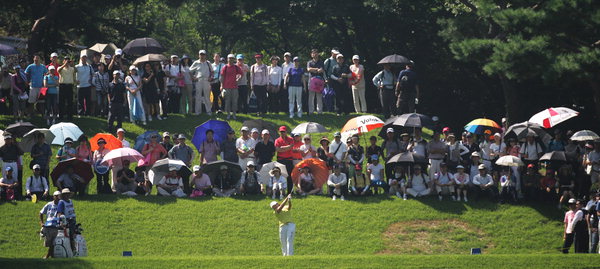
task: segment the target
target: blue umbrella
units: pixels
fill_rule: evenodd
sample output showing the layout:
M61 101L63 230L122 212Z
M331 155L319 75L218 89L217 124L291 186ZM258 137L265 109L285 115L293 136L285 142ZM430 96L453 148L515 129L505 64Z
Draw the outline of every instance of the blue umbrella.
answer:
M227 122L218 120L210 120L196 127L192 140L192 142L199 151L202 143L206 138L206 131L210 129L214 131L214 139L220 143L221 143L227 139L227 132L232 129L230 125Z
M0 44L0 55L14 55L18 54L18 51L13 47L8 45L2 44Z
M134 147L134 149L138 151L139 152L141 152L145 144L148 144L150 141L150 137L153 135L159 135L158 131L156 131L150 130L152 131L147 131L137 137L136 140Z

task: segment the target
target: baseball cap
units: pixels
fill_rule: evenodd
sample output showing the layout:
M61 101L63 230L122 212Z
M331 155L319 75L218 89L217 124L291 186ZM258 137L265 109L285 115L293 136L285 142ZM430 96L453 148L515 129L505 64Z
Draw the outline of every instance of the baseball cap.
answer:
M122 55L123 53L122 49L116 49L115 52L115 56L118 55Z
M241 131L250 131L250 130L247 126L243 126L241 129Z
M337 54L340 54L339 50L335 49L333 49L332 48L331 53Z
M529 164L528 163L527 168L533 168L536 167L532 164Z
M287 130L286 126L280 126L278 130L279 132L283 132L281 131L286 132L287 132Z
M235 55L233 54L229 54L228 53L227 58L235 58Z
M374 155L371 155L371 159L374 160L378 160L379 158L380 157L376 154L372 154Z
M335 132L334 135L334 137L341 137L341 133L339 132Z
M171 59L176 58L180 58L176 55L171 55L170 57Z
M254 161L248 161L246 165L246 166L250 166L255 167L255 165Z
M63 194L67 194L71 193L70 189L69 188L65 188L60 192Z
M258 129L256 128L252 128L251 131L251 133L259 133Z
M10 166L7 166L5 169L5 171L9 172L7 171L11 171L14 169Z
M459 165L455 168L458 169L464 169L464 166L460 165Z
M36 165L32 165L34 166L31 168L35 170L36 169L41 169L41 166L38 164L34 164Z
M82 50L80 53L80 57L86 57L87 59L87 55L85 50Z
M303 139L310 139L311 138L310 135L307 134L303 136Z
M261 133L261 134L265 135L263 134L270 134L269 130L265 129L263 129Z
M387 128L386 133L394 133L394 129L392 128Z
M263 54L259 53L258 53L254 55L254 58L263 58Z
M194 167L193 165L193 172L200 171L200 166L199 165L195 165Z
M106 59L110 59L113 57L109 54L105 54L104 57Z
M51 53L50 57L52 58L53 57L58 57L58 54L56 52L52 52L54 53Z
M117 129L117 133L120 132L126 133L124 132L126 131L122 128L118 128L120 129Z
M359 55L353 55L352 58L352 60L356 60L354 59L359 60L360 59Z
M103 138L101 138L97 140L97 144L101 144L102 143L106 144L107 143L105 139Z
M53 194L53 196L60 196L61 192L59 191L55 191Z
M236 59L244 59L244 55L242 54L237 54L236 57Z
M51 64L48 68L48 70L55 70L56 68L52 65Z
M130 72L132 70L138 70L136 66L135 65L131 65L129 68Z
M114 70L116 71L113 71L113 75L117 75L121 73L122 72L118 70Z
M293 58L293 61L299 61L300 60L298 56L297 56Z
M480 164L478 167L478 170L482 170L486 169L486 166L484 164Z
M271 207L271 208L279 203L275 202L277 201L272 201L271 203L270 201L269 207Z
M170 133L168 132L163 132L163 137L170 137Z
M481 155L477 152L473 152L471 155L471 157L481 157Z
M185 135L184 134L180 134L178 137L178 139L186 139Z
M336 58L343 58L344 56L344 55L340 53L336 55Z
M72 138L68 137L64 140L64 143L73 143L73 142Z
M206 50L199 50L199 54L207 54Z
M291 136L294 137L298 137L301 135L298 133L292 133Z
M576 202L577 201L573 198L572 198L568 200L568 204L575 204Z
M442 132L449 132L452 130L448 127L444 127L442 130Z
M284 54L284 58L286 56L290 56L291 58L291 53L289 52L285 52Z

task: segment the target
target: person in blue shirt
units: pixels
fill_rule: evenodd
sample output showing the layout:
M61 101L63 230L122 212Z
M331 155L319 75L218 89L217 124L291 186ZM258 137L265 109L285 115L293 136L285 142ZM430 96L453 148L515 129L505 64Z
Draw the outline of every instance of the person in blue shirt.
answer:
M297 116L300 117L302 116L302 93L305 84L304 69L300 67L299 62L299 57L294 57L293 60L294 66L285 74L284 83L284 88L288 88L288 95L290 119L294 117L294 109L296 104L297 112Z
M41 62L40 56L35 55L33 59L34 63L30 64L25 70L25 73L27 77L30 89L28 103L29 103L28 112L29 116L32 116L35 105L37 103L40 93L41 89L43 86L43 80L44 76L48 71L44 65Z
M557 129L554 132L554 137L549 143L547 148L547 152L558 151L565 151L565 146L566 144L562 138L562 134L561 130Z
M43 80L44 85L47 89L45 101L46 105L46 109L47 125L49 126L55 123L58 115L58 91L59 77L53 73L55 73L55 67L51 65L48 68L48 74L44 76L44 82ZM52 121L51 118L51 114L52 116Z
M57 236L59 227L58 209L58 205L60 201L61 192L56 190L53 194L53 201L47 203L40 211L39 217L40 219L40 224L42 228L42 233L45 239L44 242L44 246L48 248L48 253L44 256L44 260L50 257L54 258L54 241ZM47 217L44 220L44 215Z
M58 203L57 213L57 217L60 219L63 215L67 222L66 228L68 228L68 232L71 243L71 247L75 253L75 245L74 241L76 224L76 217L73 202L70 198L71 196L71 192L67 187L61 191L61 199Z
M413 113L415 110L415 105L417 105L420 92L417 76L417 73L413 69L414 64L412 61L406 65L404 70L399 73L396 85L396 94L398 98L397 105L399 114L409 113Z

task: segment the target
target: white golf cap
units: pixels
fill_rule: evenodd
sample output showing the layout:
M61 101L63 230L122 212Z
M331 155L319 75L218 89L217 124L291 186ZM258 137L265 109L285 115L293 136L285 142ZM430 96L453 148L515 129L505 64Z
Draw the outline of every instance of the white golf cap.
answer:
M337 54L340 54L339 50L333 49L332 48L331 53Z
M104 57L106 59L110 59L113 57L109 54L105 54Z
M32 165L34 166L31 168L35 170L36 169L41 169L41 166L38 164L34 164L36 165Z
M170 133L168 132L163 132L163 137L170 137Z
M250 167L249 166L255 167L256 166L254 162L255 161L248 161L246 165L246 166Z
M485 164L481 164L478 166L478 170L485 170L486 168Z
M250 130L247 126L243 126L241 129L241 131L249 131Z
M58 57L58 54L56 52L52 52L54 53L51 53L50 57L52 58L53 57Z
M481 155L477 152L473 152L471 155L471 157L481 157Z
M271 201L273 202L270 202L269 207L271 207L271 208L279 203L275 201Z
M343 58L344 56L344 55L340 53L336 55L336 59L339 58Z
M387 128L386 133L394 133L394 129L392 128Z
M199 54L207 54L206 50L199 50Z
M179 134L178 139L186 139L185 135L183 134Z
M176 58L180 58L176 55L171 55L170 57L171 59Z
M55 70L56 68L52 65L51 64L48 68L48 70Z
M61 192L59 191L55 191L53 194L53 196L60 196Z
M115 70L114 72L113 70L113 75L121 74L121 71L117 70Z
M86 50L82 50L80 53L80 57L86 57L87 58Z
M121 132L125 133L125 130L122 128L118 128L117 131L117 133Z
M251 133L258 133L259 132L257 128L253 128L252 130L251 128Z
M62 189L61 193L63 194L67 194L71 193L71 192L69 188L66 188Z
M235 55L233 54L229 54L228 53L227 58L231 58L235 59Z
M200 170L200 166L199 165L195 165L194 167L193 165L193 172L201 171Z
M129 68L130 72L132 70L138 70L136 66L135 65L131 65Z
M115 55L122 55L123 53L122 49L116 49L115 51Z
M262 133L262 135L266 134L270 134L269 130L265 129L263 129L261 133Z
M568 200L568 204L575 204L576 202L577 201L573 198L572 198Z
M352 60L356 60L355 59L359 60L360 59L359 55L353 55L352 58Z
M291 58L291 53L289 52L285 52L284 54L284 58L286 56L290 56Z

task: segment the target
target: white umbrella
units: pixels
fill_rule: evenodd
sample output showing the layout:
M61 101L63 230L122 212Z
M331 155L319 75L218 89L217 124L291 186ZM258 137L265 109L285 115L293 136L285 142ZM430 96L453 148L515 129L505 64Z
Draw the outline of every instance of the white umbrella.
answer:
M80 128L76 125L72 123L66 122L62 122L57 124L52 125L49 129L55 136L54 141L53 139L52 144L57 145L64 145L64 141L66 138L70 138L76 141L83 133Z
M278 167L281 171L282 176L286 178L288 177L288 172L285 166L285 165L282 164L278 162L271 162L269 163L263 164L263 165L259 172L260 176L260 183L263 184L268 184L268 181L270 177L271 177L269 173L273 168Z
M37 134L44 134L45 138L45 142L48 144L52 143L55 137L55 136L49 129L43 128L37 128L32 130L25 134L19 143L19 145L23 151L28 152L30 152L34 144L36 144L37 140Z
M162 159L157 161L156 161L152 167L148 172L148 177L152 184L155 185L159 182L162 177L166 175L171 167L175 167L178 171L178 175L182 176L183 180L188 180L190 175L193 174L183 161L179 160L169 159Z
M577 141L592 141L600 139L600 136L594 132L589 130L582 130L573 134L570 138L570 140Z
M574 117L578 116L579 112L569 108L563 107L551 107L540 112L532 116L529 121L540 125L545 128L551 128L562 122Z
M516 167L524 165L520 158L515 156L510 155L506 155L501 157L496 161L497 166L498 165L503 166L514 166Z
M0 147L4 145L5 143L4 139L0 139ZM5 132L2 130L0 130L0 137L3 137Z
M318 123L312 122L306 122L300 124L293 129L291 133L307 134L308 133L324 133L329 131L322 125Z

